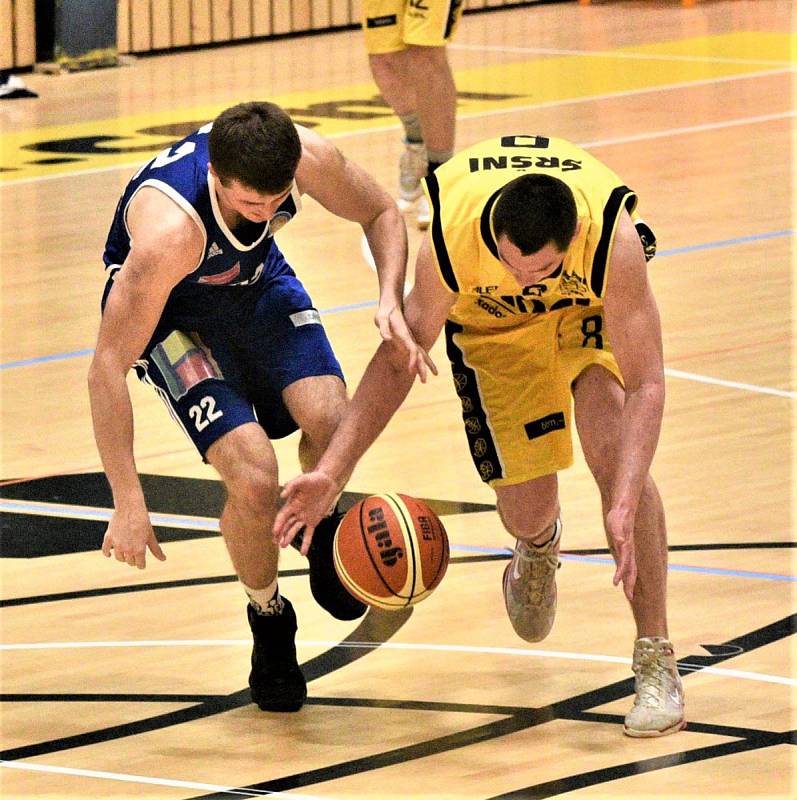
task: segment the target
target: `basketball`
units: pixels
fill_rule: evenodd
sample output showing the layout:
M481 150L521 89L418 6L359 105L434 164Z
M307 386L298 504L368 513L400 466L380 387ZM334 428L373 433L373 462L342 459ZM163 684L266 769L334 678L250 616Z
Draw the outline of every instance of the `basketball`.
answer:
M403 608L417 603L429 596L445 575L449 559L449 546L447 534L439 518L423 501L401 494L381 494L367 497L351 508L341 521L334 540L334 565L339 578L350 593L370 606L391 610Z

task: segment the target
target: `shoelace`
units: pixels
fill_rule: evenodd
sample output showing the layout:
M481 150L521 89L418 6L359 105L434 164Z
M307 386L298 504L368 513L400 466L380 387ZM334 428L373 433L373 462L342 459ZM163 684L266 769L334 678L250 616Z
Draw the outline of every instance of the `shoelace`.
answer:
M662 705L665 693L669 692L667 685L671 677L670 672L661 660L657 658L655 650L645 648L638 653L638 662L632 667L637 679L636 684L638 695L638 704L656 708ZM674 690L671 694L677 694Z
M529 603L533 605L541 605L545 597L550 591L559 563L558 556L551 550L539 552L527 546L518 555L522 562L524 571L527 567L530 571L529 579L525 581L526 596Z

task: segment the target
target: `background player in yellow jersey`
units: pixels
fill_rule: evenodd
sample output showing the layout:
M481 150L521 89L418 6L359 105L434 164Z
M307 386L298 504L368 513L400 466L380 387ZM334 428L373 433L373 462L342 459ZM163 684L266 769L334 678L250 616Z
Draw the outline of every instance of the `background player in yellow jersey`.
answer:
M384 98L399 117L403 125L405 149L399 161L399 207L406 211L414 207L419 227L427 228L429 220L429 209L420 184L420 179L450 158L454 151L456 96L454 79L447 59L446 44L453 36L461 16L464 4L463 0L363 0L363 27L372 75Z
M557 473L572 462L571 428L573 415L585 457L600 490L607 539L616 564L614 584L622 583L636 622L633 664L637 697L623 728L629 736L649 737L676 732L684 726L683 693L667 628L666 603L667 544L663 506L649 470L657 443L665 400L660 319L647 277L646 261L656 249L653 234L636 216L637 196L607 167L569 142L540 136L509 136L486 141L458 154L424 181L432 212L431 229L418 254L414 286L406 302L406 318L421 347L429 349L445 325L447 349L473 459L482 479L496 491L499 518L517 541L503 580L504 601L513 627L527 642L543 640L553 625L556 603L556 573L561 532ZM275 521L275 537L284 547L302 526L316 524L357 463L406 396L414 379L383 344L369 365L342 422L315 470L288 483L283 492L286 502Z

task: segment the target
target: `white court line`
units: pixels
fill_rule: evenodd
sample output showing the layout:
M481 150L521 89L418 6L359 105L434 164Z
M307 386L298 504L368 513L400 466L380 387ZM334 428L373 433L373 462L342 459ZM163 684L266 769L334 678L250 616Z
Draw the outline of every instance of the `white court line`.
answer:
M297 640L296 645L300 647L326 648L375 649L446 652L546 658L605 663L631 664L631 658L596 654L516 648L482 647L455 645L386 642L381 643L323 640ZM32 650L158 647L202 647L251 646L251 640L198 640L146 640L91 642L49 642L4 644L0 645L0 651ZM797 679L760 673L686 664L681 665L696 671L760 682L797 686Z
M791 67L793 62L785 60L734 58L711 56L642 53L637 53L626 51L584 50L528 47L507 47L482 45L448 44L449 49L470 50L468 51L548 55L555 56L595 57L617 59L683 62L748 65L752 64L787 67Z
M603 146L622 144L639 141L710 131L739 126L757 124L784 119L797 117L797 111L788 111L780 113L728 120L720 122L681 127L652 132L582 143L578 146L586 149Z
M793 399L797 398L797 391L790 391L732 381L725 380L673 369L665 368L664 372L668 377L679 378L707 384L771 395Z
M55 766L29 763L22 761L14 761L0 760L0 767L37 772L76 776L134 783L175 787L228 793L234 796L288 798L292 800L310 800L319 796L277 792L254 789L247 789L190 781L186 781L137 775Z
M110 521L114 510L101 508L43 502L19 500L0 498L0 511L7 513L17 513L74 519L84 519L96 521ZM219 519L192 515L149 512L149 518L153 525L192 530L205 530L219 533Z
M716 78L682 82L658 86L579 97L480 112L458 115L458 119L467 120L570 105L582 104L595 101L623 98L646 94L682 89L794 72L794 69L778 69ZM0 181L0 189L37 182L92 175L125 169L132 170L140 167L143 162L139 160L135 162L68 172L51 175L22 178L16 180ZM324 138L337 139L369 135L399 129L400 125L396 123L365 129L328 134ZM754 117L717 123L717 127L748 124L791 116L793 112L769 117ZM645 134L643 138L652 139L661 136L673 135L669 130L659 133ZM635 140L634 138L607 140L600 144L612 144ZM712 130L714 125L700 126L700 130ZM679 129L684 132L690 132L689 128Z

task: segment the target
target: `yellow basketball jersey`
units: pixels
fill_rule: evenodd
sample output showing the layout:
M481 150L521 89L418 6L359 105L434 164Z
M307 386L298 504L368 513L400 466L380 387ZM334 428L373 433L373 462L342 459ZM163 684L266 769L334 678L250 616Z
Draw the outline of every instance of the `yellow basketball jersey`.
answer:
M459 295L448 318L468 329L506 328L521 324L532 315L574 306L602 305L614 234L623 208L636 217L637 196L614 172L585 151L564 140L532 135L513 135L484 141L457 154L424 180L432 214L430 229L433 249L441 279L449 289ZM561 265L547 279L530 286L520 286L499 260L492 222L492 211L502 188L519 175L529 173L549 174L564 181L574 193L580 228ZM655 239L644 223L637 224L648 258L655 252Z

